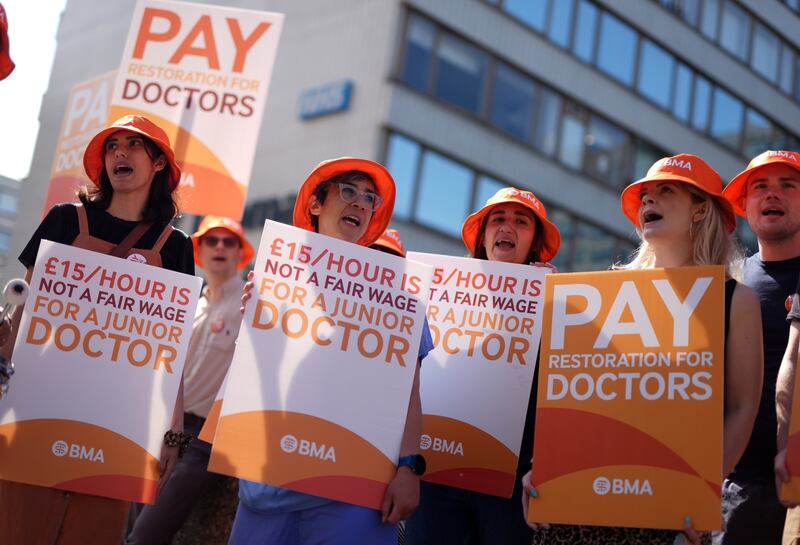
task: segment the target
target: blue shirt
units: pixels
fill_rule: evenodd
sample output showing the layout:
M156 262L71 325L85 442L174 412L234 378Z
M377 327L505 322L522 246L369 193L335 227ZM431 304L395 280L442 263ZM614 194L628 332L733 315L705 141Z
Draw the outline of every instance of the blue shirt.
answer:
M273 513L294 511L318 507L334 500L255 482L242 479L239 483L239 500L252 510L263 513ZM433 342L428 325L427 318L425 318L418 353L419 360L423 360L433 348Z

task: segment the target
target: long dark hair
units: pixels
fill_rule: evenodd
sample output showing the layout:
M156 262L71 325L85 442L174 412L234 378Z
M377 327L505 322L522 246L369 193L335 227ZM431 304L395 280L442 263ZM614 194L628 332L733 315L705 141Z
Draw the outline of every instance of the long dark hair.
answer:
M532 215L535 223L535 234L528 253L527 263L540 261L540 257L544 244L544 224L534 212ZM488 258L484 242L485 231L491 213L491 209L483 219L478 234L475 245L471 253L473 258L488 260Z
M142 215L142 220L151 223L168 223L177 217L179 213L179 208L174 196L174 189L170 188L169 180L171 167L165 156L165 167L154 175ZM84 186L79 189L78 198L86 207L93 207L105 210L110 206L113 197L114 191L106 170L105 165L100 176L100 185ZM158 146L148 137L141 135L148 157L154 162L164 155Z

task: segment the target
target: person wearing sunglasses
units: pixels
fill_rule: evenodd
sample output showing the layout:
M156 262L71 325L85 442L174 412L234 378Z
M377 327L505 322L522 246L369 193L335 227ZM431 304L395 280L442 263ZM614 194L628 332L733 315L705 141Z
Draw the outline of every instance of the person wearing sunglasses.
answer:
M197 438L232 361L241 321L240 298L245 283L238 272L251 262L255 251L245 237L241 224L229 218L216 216L206 216L192 236L195 264L203 269L206 282L195 315L184 368L183 403L184 432L194 436L192 441L153 505L133 504L129 514L126 545L170 543L177 531L181 528L199 499L214 489L226 477L207 471L211 445Z

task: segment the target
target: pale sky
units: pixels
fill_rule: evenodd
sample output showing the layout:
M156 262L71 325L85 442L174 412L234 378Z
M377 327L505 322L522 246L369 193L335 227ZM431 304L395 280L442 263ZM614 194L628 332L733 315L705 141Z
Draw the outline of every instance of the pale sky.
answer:
M60 16L67 0L0 0L6 11L9 24L10 54L17 67L8 78L0 82L0 137L0 175L20 180L28 175L39 127L38 117L42 97L47 87L56 45L56 34Z

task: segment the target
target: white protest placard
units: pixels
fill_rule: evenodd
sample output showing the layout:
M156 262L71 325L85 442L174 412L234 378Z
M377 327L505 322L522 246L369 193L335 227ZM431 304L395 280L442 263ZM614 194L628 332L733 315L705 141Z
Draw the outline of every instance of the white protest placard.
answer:
M159 474L157 466L164 432L169 428L190 336L194 314L201 287L201 278L48 241L41 242L14 352L16 371L9 391L0 404L0 478L21 482L139 502L153 503Z
M544 277L551 269L467 258L409 252L406 258L436 267L429 296L428 319L435 347L425 360L420 378L423 412L423 432L420 446L428 467L424 480L508 498L514 489L516 471L541 334Z
M235 218L241 218L283 20L283 14L166 0L139 0L135 8L112 99L110 121L127 114L146 115L167 132L183 173L179 190L183 211L199 214L212 214Z
M396 470L424 323L431 268L395 256L267 220L256 259L253 297L247 307L228 379L209 466L209 470L377 509Z

